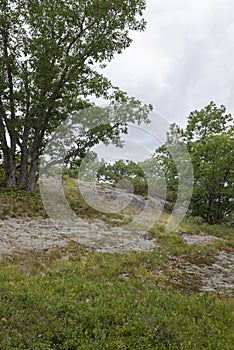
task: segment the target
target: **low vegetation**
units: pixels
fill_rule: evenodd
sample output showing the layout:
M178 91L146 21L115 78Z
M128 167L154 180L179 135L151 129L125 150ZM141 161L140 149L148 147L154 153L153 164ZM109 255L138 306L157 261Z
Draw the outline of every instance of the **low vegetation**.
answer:
M232 350L234 338L232 331L234 310L231 296L220 295L209 292L201 292L201 281L199 277L188 275L187 271L177 264L181 261L198 265L213 263L215 254L221 249L228 251L233 250L233 229L225 225L208 226L199 218L186 218L178 229L178 233L166 233L163 224L168 220L168 214L162 213L159 224L150 230L148 238L156 238L159 246L156 250L149 252L134 252L127 254L115 254L99 253L73 242L65 248L37 252L21 251L11 256L5 256L0 262L0 348L5 350L22 349L62 350L89 349L156 349L162 350L175 349L209 349ZM17 216L29 216L32 207L35 215L45 215L39 195L17 190L5 190L0 191L1 203L7 203L9 208L18 207ZM193 235L202 232L211 233L226 240L211 242L205 245L187 245L180 235L185 233ZM67 181L66 186L67 196L77 213L92 217L94 213L81 202L77 203L78 193L71 192L72 185ZM14 211L9 209L4 215L12 216ZM0 204L2 212L5 205Z
M45 217L46 215L41 198L39 191L30 192L25 190L23 190L16 188L0 188L0 219L2 220L8 217L13 217L17 218L24 217L32 218L37 216L41 216Z
M71 245L67 249L37 253L33 256L28 253L17 255L10 261L6 259L1 261L0 277L1 282L0 322L1 326L0 345L2 349L117 349L227 349L231 350L234 340L232 331L233 307L231 300L226 298L220 298L209 293L196 293L190 290L176 288L174 271L170 267L170 260L164 250L145 253L117 254L100 254L83 248L78 245Z
M85 156L88 161L87 176L93 178L93 170L97 180L117 185L125 177L136 193L146 196L150 187L155 195L164 198L164 184L167 188L165 209L171 211L180 191L181 207L186 202L187 193L193 191L189 209L194 218L184 220L176 233L165 233L168 215L163 213L157 225L147 233L145 239L156 239L158 246L154 251L123 254L99 253L73 242L65 248L40 251L16 251L0 258L0 350L86 350L121 349L190 350L232 350L234 342L233 329L233 300L228 293L201 292L202 280L201 275L189 274L185 266L195 267L212 264L218 252L230 253L233 249L233 231L224 221L232 219L234 210L233 191L233 166L234 162L233 119L224 106L218 108L213 101L202 110L191 112L185 130L175 124L171 125L165 144L156 149L151 158L137 164L129 160L108 164L94 163L92 148L99 143L121 145L121 135L128 133L128 125L150 122L149 113L152 108L129 96L114 85L95 68L102 68L131 44L131 31L142 32L146 25L143 15L146 5L146 0L96 1L1 1L0 89L0 219L47 217L38 189L39 163L44 162L44 175L57 171L66 147L67 153L63 159L69 170L64 178L64 188L68 204L80 218L97 218L113 225L122 225L132 218L130 210L116 214L103 214L89 207L69 176L80 174L80 165ZM182 236L202 233L215 235L221 239L202 245L196 244L189 246ZM104 108L93 105L91 97L109 99L110 105ZM190 166L179 146L185 143L191 160L194 177L189 174ZM0 239L6 247L11 244L7 229ZM180 188L180 180L187 177L188 181ZM49 153L42 157L50 139ZM72 116L64 122L65 116ZM204 223L215 224L211 227Z

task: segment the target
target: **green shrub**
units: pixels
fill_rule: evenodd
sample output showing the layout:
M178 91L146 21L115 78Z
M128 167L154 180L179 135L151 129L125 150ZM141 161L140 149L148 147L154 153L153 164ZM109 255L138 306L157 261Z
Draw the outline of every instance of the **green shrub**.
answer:
M80 248L72 253L66 252L49 256L41 253L39 257L35 256L33 262L37 261L37 265L32 270L32 264L21 256L16 260L17 266L5 261L1 261L0 277L1 283L0 306L0 322L1 326L0 343L0 348L5 350L22 349L68 349L72 350L79 349L156 349L163 350L172 349L231 350L233 343L232 323L233 317L231 310L232 306L229 300L221 300L208 293L203 294L178 292L164 285L159 273L164 267L164 261L158 252L142 253L134 253L125 255L92 253Z

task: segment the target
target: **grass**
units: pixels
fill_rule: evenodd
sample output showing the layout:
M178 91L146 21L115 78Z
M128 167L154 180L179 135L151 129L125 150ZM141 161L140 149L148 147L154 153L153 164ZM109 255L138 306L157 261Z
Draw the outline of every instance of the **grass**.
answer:
M159 246L155 251L124 254L116 254L98 253L74 243L70 244L65 248L36 252L22 251L11 256L7 256L0 260L0 349L7 350L20 349L29 350L81 350L112 349L199 350L232 350L234 339L233 333L234 315L233 298L199 291L201 282L198 275L192 277L179 265L181 261L198 265L214 263L214 254L221 250L233 251L233 229L225 225L206 226L199 218L185 218L178 228L178 233L166 233L164 225L170 216L163 212L158 223L149 231L149 238L156 238ZM0 189L0 218L13 217L27 217L46 216L39 192L31 193L14 189ZM123 224L125 219L121 214L102 214L89 207L80 194L68 180L65 189L68 201L77 215L90 218L96 217L115 225ZM216 241L203 245L189 245L182 239L180 232L193 235L202 232L224 238L226 241Z
M16 218L35 218L39 216L43 217L47 217L47 214L44 208L40 193L38 187L34 192L30 192L16 188L0 188L0 220L3 220L9 217ZM79 190L75 186L74 182L71 178L65 181L64 188L64 192L69 205L72 209L78 216L82 218L86 218L90 219L97 218L109 223L116 225L121 225L127 223L128 221L122 214L114 213L101 213L88 205L83 198ZM54 193L52 190L52 196Z
M165 225L169 219L170 214L164 212L160 217L158 223L149 230L149 238L151 239L156 238L158 242L162 246L166 248L172 254L177 256L182 255L189 257L194 257L203 255L207 254L208 255L216 254L218 251L223 250L228 252L233 251L234 243L234 230L229 226L225 224L218 225L214 225L210 226L205 224L200 218L185 217L177 228L176 233L172 232L170 233L166 232ZM201 234L208 235L212 235L223 239L221 240L215 240L205 244L195 244L191 246L185 243L184 239L182 237L183 232L189 235L197 235Z
M66 249L38 253L33 257L28 253L15 256L12 261L5 259L0 262L1 268L0 272L1 284L0 320L1 326L0 349L68 349L161 349L231 349L234 340L232 332L233 308L231 300L225 298L221 299L209 293L200 294L192 292L176 291L169 282L172 278L168 272L168 260L164 251L157 251L148 253L114 254L99 254L76 245L71 246Z
M23 217L34 218L38 216L46 217L46 213L44 209L40 194L38 190L34 192L30 192L16 188L0 188L0 219L5 219L8 217L19 218Z
M202 232L208 234L223 238L229 241L233 244L234 244L234 240L233 229L227 223L210 225L206 224L201 218L186 217L184 219L180 225L180 230L185 232L189 232L191 234L198 234Z

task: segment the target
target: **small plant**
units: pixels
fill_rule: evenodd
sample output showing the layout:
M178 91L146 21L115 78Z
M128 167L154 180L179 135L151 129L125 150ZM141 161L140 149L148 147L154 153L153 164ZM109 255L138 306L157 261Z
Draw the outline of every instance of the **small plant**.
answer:
M230 300L218 298L209 293L184 292L190 285L185 283L184 291L176 291L176 282L169 266L170 260L163 251L144 253L133 253L125 255L96 253L74 244L65 249L39 253L34 255L27 253L17 256L10 262L5 259L0 262L1 293L0 298L0 321L1 327L0 348L5 350L22 349L84 349L156 349L160 350L175 349L190 349L231 350L234 339L232 329L232 314L233 306Z

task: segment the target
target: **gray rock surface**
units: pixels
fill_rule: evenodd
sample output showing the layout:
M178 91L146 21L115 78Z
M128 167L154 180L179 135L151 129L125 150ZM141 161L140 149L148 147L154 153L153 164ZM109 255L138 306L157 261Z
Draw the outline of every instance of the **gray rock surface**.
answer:
M150 250L156 247L155 241L145 239L145 231L135 231L125 230L120 227L114 227L105 223L100 220L86 220L78 218L72 221L65 220L55 221L48 219L39 218L31 220L9 218L9 220L0 220L0 256L5 253L9 254L21 250L40 250L66 246L68 242L73 241L93 248L98 251L107 252L121 252L139 250Z
M89 220L80 218L76 216L73 220L67 219L58 219L54 220L41 218L31 219L21 219L9 218L5 220L0 220L0 257L5 254L9 255L19 251L31 250L31 251L52 249L56 247L65 247L68 243L73 241L101 252L115 253L116 252L122 253L132 251L147 251L152 250L158 247L156 240L149 240L147 237L147 228L151 227L157 220L157 216L162 211L163 203L158 199L153 199L147 200L140 196L118 189L99 187L96 193L87 187L83 189L90 200L97 202L103 197L104 202L111 205L113 201L118 205L130 208L134 215L126 214L127 217L133 217L133 223L116 226L115 224L119 225L118 219L112 219L112 225L106 223L100 220L96 219ZM187 272L192 278L198 277L202 282L202 290L228 294L234 294L234 254L221 251L214 259L214 263L210 265L195 265L185 261L177 263L177 268ZM220 238L202 233L198 235L192 235L178 232L183 238L188 245L195 244L203 245Z
M224 241L223 240L223 239L212 235L208 235L204 233L201 232L200 234L188 234L184 233L181 235L182 237L188 245L198 244L200 245L202 244L206 244L213 241L218 240Z

